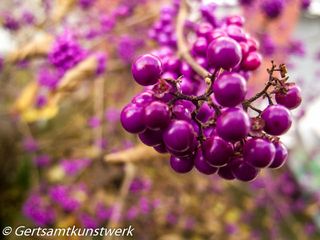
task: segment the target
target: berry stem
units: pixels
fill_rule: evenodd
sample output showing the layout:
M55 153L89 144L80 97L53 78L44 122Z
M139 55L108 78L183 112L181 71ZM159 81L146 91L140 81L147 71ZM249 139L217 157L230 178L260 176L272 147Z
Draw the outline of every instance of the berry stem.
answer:
M197 63L191 55L190 55L188 46L184 38L184 27L185 21L187 17L188 12L187 7L185 0L182 0L180 4L179 12L178 14L176 28L177 39L178 53L192 68L199 75L204 78L211 77L211 74L204 68Z
M251 103L263 96L266 96L268 99L270 104L273 104L270 96L267 91L273 84L274 86L274 80L276 79L273 75L274 71L281 71L282 74L281 66L282 66L281 64L279 69L276 69L276 66L273 61L271 61L272 65L271 69L267 69L267 71L269 75L269 79L266 85L263 89L263 90L258 93L254 96L244 101L242 105L245 110L249 107L253 109L254 110L251 105Z

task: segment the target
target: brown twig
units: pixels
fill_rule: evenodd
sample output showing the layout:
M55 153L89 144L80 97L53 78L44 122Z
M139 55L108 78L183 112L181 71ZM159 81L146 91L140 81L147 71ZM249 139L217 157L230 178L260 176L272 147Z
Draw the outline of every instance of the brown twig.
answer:
M188 14L186 2L183 0L180 2L180 6L179 13L177 19L176 30L177 36L178 54L191 66L194 71L202 77L205 78L209 77L212 75L208 71L197 63L190 54L188 46L184 38L184 26L187 15Z
M128 162L125 166L125 175L120 191L119 196L116 202L111 215L110 220L108 224L108 228L114 228L118 226L119 222L123 209L125 201L129 191L130 186L135 174L135 168L133 164Z
M121 163L134 162L147 160L160 159L167 159L170 157L166 154L161 154L155 151L153 148L140 144L135 147L129 149L114 153L109 154L104 157L105 162L110 163Z
M96 143L94 143L99 145L97 147L98 151L97 153L99 157L100 159L101 157L102 150L98 143L103 140L103 125L102 123L104 107L104 78L102 77L98 77L100 78L95 79L94 86L94 111L96 116L99 120L99 126L95 128L94 129L94 134Z
M48 53L53 42L53 37L50 35L45 35L41 37L34 40L22 47L13 52L9 53L5 60L8 64L14 63L33 58L39 57L43 57L47 56Z

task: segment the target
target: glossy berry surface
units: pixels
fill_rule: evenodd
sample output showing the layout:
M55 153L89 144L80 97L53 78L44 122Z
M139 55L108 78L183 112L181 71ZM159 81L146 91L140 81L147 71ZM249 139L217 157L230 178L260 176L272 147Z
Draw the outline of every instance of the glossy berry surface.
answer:
M207 175L214 174L216 171L217 173L218 168L212 166L207 162L205 156L204 158L203 153L200 147L197 152L195 156L195 162L194 160L195 167L198 171L202 173Z
M177 172L178 173L186 173L192 170L194 165L194 161L193 158L180 158L172 156L170 158L170 164L173 170Z
M237 158L232 161L232 172L235 178L241 181L248 182L253 180L258 176L259 170L245 161L241 158Z
M217 125L216 127L218 135L225 140L233 142L238 141L243 138L249 133L250 127L250 119L247 113L242 110L243 109L237 108L228 108L220 115L217 121Z
M131 133L139 133L145 130L144 115L144 108L140 106L133 104L128 104L122 111L120 115L120 120L122 125L124 129Z
M225 74L223 75L214 82L213 89L215 96L216 101L222 106L227 107L234 107L239 104L243 101L246 95L247 91L247 84L245 79L239 74L235 73L230 73L232 74Z
M167 127L170 121L170 113L168 105L162 102L158 101L154 101L149 105L145 107L145 115L144 120L147 127L154 130L161 129Z
M219 168L217 173L218 173L219 176L226 180L231 180L235 179L235 177L232 170L232 165L230 164L226 164L228 165Z
M261 116L265 123L264 131L268 133L269 134L274 135L276 136L281 135L287 132L291 126L292 122L291 114L287 108L281 105L271 105L265 109L262 113Z
M192 148L195 137L195 133L193 128L191 124L183 120L173 120L166 129L163 134L163 140L167 148L171 149L172 150L181 152L186 151Z
M155 130L147 129L138 135L140 140L145 144L149 146L156 146L162 143L162 131L160 130Z
M133 64L132 67L132 73L133 77L137 83L143 86L146 86L155 84L159 79L161 75L162 71L162 66L161 62L159 58L153 55L149 54L145 54L137 59Z
M213 136L215 137L208 138L202 145L203 154L206 160L209 164L213 166L220 167L226 165L229 161L229 160L233 153L233 149L232 145L221 138L217 136Z
M262 62L262 58L261 54L260 54L256 52L250 52L244 59L241 65L244 70L255 70L260 66Z
M207 50L207 56L210 67L211 66L218 69L218 68L222 68L228 70L233 68L237 66L240 62L242 58L241 46L234 39L227 37L220 37L210 43Z
M263 0L261 4L261 8L264 14L268 17L272 19L279 17L282 12L284 8L284 0Z
M276 151L274 145L269 141L264 139L258 138L253 138L248 140L245 144L243 148L243 156L245 161L251 165L258 168L263 168L269 166L272 162L274 160Z
M289 109L293 109L298 107L301 104L302 100L301 94L301 90L297 85L293 84L287 84L287 88L285 93L284 93L280 91L275 94L275 98L277 103L284 106Z
M279 168L284 165L288 157L288 151L284 144L280 142L276 142L275 144L274 142L275 149L276 151L274 159L269 167L270 168Z

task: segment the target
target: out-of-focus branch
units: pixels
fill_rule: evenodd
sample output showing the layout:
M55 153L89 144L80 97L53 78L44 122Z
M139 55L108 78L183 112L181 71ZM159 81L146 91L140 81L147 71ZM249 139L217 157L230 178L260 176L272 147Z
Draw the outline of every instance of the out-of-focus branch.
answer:
M56 0L55 3L55 7L52 15L52 19L54 23L59 23L66 15L71 9L73 6L75 2L75 0Z
M185 0L181 0L180 5L179 13L177 19L176 29L177 37L178 53L192 68L198 74L202 77L205 78L210 77L210 73L204 68L198 64L190 54L188 45L185 40L184 37L184 29L185 21L187 17L188 11L187 7L186 2Z
M99 160L102 156L102 150L100 146L99 147L99 142L103 140L103 123L102 118L103 120L104 104L104 77L100 77L95 80L94 85L94 111L96 116L99 120L100 121L99 126L93 129L96 142L97 145Z
M97 58L94 56L92 56L87 58L81 62L75 67L68 71L63 77L59 83L57 90L58 91L70 90L77 86L80 81L93 76L96 74L97 64Z
M170 157L166 154L161 154L155 151L153 148L140 144L132 148L118 152L109 154L104 157L105 161L108 163L120 163L135 162L147 160L157 159L167 159Z
M112 212L109 223L108 224L108 228L115 228L118 226L123 210L124 205L128 194L131 183L135 175L135 168L133 164L128 162L125 166L125 175L120 191L119 195Z
M7 56L6 61L8 63L14 63L32 58L39 57L43 57L47 56L53 42L53 37L50 35L44 35L40 37L35 39L31 42L11 53Z
M33 104L34 100L35 97L38 90L39 86L37 82L31 82L26 86L18 98L13 105L13 112L21 112L28 108L29 106Z

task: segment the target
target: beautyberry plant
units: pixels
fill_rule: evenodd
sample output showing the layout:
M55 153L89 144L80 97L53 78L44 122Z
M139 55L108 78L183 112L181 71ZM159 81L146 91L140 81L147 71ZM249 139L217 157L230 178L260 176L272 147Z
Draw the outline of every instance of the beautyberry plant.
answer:
M289 110L298 107L301 102L300 89L293 83L288 82L287 70L284 64L277 65L272 62L271 68L267 69L269 78L264 89L250 98L246 98L247 92L247 81L251 72L260 66L262 58L258 51L259 46L258 42L243 30L244 19L239 16L228 16L218 22L203 20L199 23L194 23L195 27L187 30L185 25L186 7L181 3L176 24L176 43L172 44L173 38L168 42L161 42L162 48L149 54L142 55L132 64L132 75L136 82L146 88L134 98L121 112L121 124L129 133L135 133L144 144L154 148L157 152L170 154L170 164L173 170L179 173L187 173L195 167L199 172L207 175L216 173L221 177L228 180L235 179L243 181L250 181L256 178L262 168L279 168L284 164L288 156L288 152L278 136L286 133L291 126L292 120ZM261 110L253 106L253 102L262 98L266 98L269 104L265 109ZM164 13L166 25L173 22L173 11L167 9ZM193 42L185 40L191 36L195 37Z

